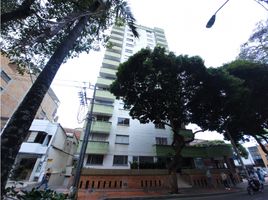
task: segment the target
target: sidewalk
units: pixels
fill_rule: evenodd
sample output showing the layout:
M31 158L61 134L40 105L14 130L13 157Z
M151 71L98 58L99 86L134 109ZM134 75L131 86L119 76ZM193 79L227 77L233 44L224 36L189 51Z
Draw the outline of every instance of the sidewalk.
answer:
M114 190L106 191L100 190L92 190L94 191L86 190L79 190L78 197L79 200L114 200L149 199L170 199L178 197L196 197L218 195L228 194L242 191L246 192L247 182L245 179L243 182L238 184L234 187L229 190L222 188L212 189L214 188L184 188L179 190L180 194L171 194L167 191L159 191L147 190L149 191L141 190L124 190L126 191ZM68 189L62 186L50 186L49 188L58 192L63 193L68 193L69 191ZM37 185L35 184L30 184L22 189L30 190ZM266 187L268 184L268 178L266 178Z

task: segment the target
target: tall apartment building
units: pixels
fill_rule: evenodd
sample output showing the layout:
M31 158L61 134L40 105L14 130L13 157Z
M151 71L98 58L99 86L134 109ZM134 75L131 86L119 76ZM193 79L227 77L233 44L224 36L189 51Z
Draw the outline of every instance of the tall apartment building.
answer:
M0 91L1 97L1 129L3 128L8 120L12 115L24 97L27 92L30 88L32 84L32 79L36 78L27 74L22 75L18 73L16 64L12 64L8 58L4 56L0 55L1 65L1 93ZM52 89L49 89L43 100L41 105L35 117L35 118L40 119L46 119L52 122L55 121L56 115L57 110L59 105L59 100L55 94Z
M150 28L142 26L137 26L137 30L140 36L139 38L135 38L128 27L113 27L109 41L112 43L112 47L106 49L99 75L96 83L97 89L95 97L94 107L93 111L94 119L84 161L84 167L104 169L129 169L132 162L146 163L150 162L154 162L162 156L156 150L157 145L164 145L171 144L172 140L172 135L171 130L167 127L156 127L153 123L145 124L140 124L138 120L134 120L129 116L128 111L123 109L123 102L116 99L108 90L110 84L115 80L117 69L119 64L125 61L132 55L139 51L142 48L149 48L153 49L156 45L164 47L168 50L167 41L165 37L164 30L159 28ZM82 134L79 140L83 140L84 135Z

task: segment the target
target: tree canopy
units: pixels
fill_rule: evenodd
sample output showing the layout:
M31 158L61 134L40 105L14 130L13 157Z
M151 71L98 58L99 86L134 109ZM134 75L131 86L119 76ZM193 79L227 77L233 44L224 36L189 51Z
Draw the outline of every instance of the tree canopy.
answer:
M1 33L1 52L8 56L14 62L20 65L21 72L23 72L26 66L31 68L36 66L42 70L34 83L6 125L1 136L1 147L2 159L6 161L1 164L1 196L2 196L8 176L21 145L25 138L37 111L57 72L64 60L71 56L75 56L84 51L88 51L93 48L95 41L105 41L102 33L112 25L119 22L124 25L125 21L136 37L139 35L134 24L135 20L127 4L124 0L105 0L67 1L49 1L45 3L42 1L30 1L26 0L20 5L20 1L3 2L5 3L4 9L14 8L16 14L16 9L20 8L24 2L29 2L31 5L25 9L34 9L26 16L19 16L19 12L15 17L10 16L5 19ZM46 64L43 69L42 64ZM7 12L12 13L9 9Z
M88 52L91 50L98 50L101 45L105 45L108 39L105 31L114 23L116 18L116 24L122 24L126 21L136 37L138 35L134 25L134 19L126 2L122 0L110 0L106 1L98 0L72 1L66 1L50 0L45 3L39 0L29 0L19 1L14 0L10 1L1 1L2 18L6 19L1 25L1 52L8 56L14 62L19 65L20 72L24 72L25 68L29 67L33 69L37 68L42 69L54 52L57 47L64 39L76 24L78 19L82 17L87 17L87 22L82 32L71 51L69 51L68 55L65 59L65 62L68 58L77 56L82 52ZM10 13L12 17L3 18Z
M268 64L268 20L264 21L257 24L256 28L253 32L248 41L241 46L240 53L238 57L239 59L252 61L255 62L260 62Z

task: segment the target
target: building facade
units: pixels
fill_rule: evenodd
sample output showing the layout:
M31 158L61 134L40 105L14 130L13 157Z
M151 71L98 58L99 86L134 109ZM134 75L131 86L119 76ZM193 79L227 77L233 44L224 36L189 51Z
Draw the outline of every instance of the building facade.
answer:
M77 149L78 145L78 139L75 134L70 131L66 132L59 123L53 123L46 120L34 120L31 126L27 137L22 144L18 154L16 158L14 174L11 178L12 179L29 182L40 182L46 170L46 169L50 168L52 172L49 182L50 185L64 185L68 186L71 175L72 170L74 166L74 155Z
M158 45L164 47L168 50L168 46L163 29L157 28L150 28L142 26L136 26L140 36L137 40L128 27L113 27L110 38L111 48L107 48L104 57L97 82L96 84L97 88L93 110L94 120L84 162L85 167L108 169L129 169L132 162L155 162L157 158L156 149L156 144L171 144L172 140L172 134L169 128L165 127L155 127L154 123L144 124L140 124L138 120L134 120L129 116L128 111L123 109L123 102L116 100L114 96L108 91L109 86L116 77L117 68L119 64L127 60L132 55L137 52L142 48L153 48ZM82 134L81 141L84 135Z
M17 69L17 65L10 63L9 59L1 55L0 57L1 63L1 88L0 86L1 92L1 131L8 120L12 115L20 103L31 86L33 81L35 80L35 76L27 74L22 75L18 73ZM56 118L56 115L59 104L59 100L55 94L52 89L49 89L43 100L39 109L36 114L35 118L40 119L46 119L52 122L54 122Z

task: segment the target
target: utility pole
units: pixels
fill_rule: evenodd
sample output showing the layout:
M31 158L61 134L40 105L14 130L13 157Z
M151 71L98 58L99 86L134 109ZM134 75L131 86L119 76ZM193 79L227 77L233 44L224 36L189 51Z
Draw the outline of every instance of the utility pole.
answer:
M94 103L96 91L96 86L95 84L94 89L93 96L91 100L90 105L91 105L90 110L87 114L86 127L84 133L84 137L83 139L81 148L77 165L76 170L74 177L74 181L72 190L70 193L71 198L73 199L77 199L77 195L79 182L84 160L88 142L91 129L92 122L93 118L92 114L93 112Z

